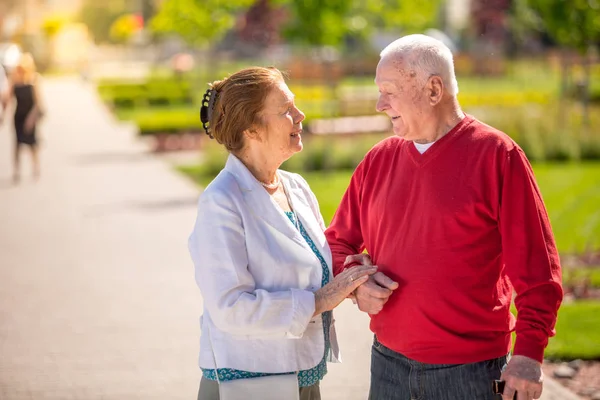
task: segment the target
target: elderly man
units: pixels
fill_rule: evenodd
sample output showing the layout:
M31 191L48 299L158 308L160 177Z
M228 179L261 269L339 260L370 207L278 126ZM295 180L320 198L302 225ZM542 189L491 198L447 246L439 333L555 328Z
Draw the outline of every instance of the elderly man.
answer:
M520 147L505 134L462 112L457 99L458 90L451 51L441 42L423 35L411 35L400 38L382 51L375 80L380 92L377 109L390 117L395 135L376 145L357 167L327 234L333 254L335 275L351 264L346 257L367 251L380 271L354 292L359 308L371 315L371 329L375 334L372 353L370 399L482 400L499 398L492 391L493 380L505 380L503 399L512 399L516 390L518 400L539 399L542 389L542 359L549 337L553 335L557 312L563 296L559 260L548 217L529 162ZM509 312L514 288L517 319ZM516 343L510 359L511 332L516 330Z

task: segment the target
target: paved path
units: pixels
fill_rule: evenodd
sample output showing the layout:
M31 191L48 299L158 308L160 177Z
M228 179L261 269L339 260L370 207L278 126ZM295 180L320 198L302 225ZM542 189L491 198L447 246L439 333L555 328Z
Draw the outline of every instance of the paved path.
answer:
M193 268L187 252L186 241L194 220L198 189L173 171L167 163L148 154L145 146L137 141L131 129L116 123L104 109L90 88L74 79L64 78L46 81L43 91L49 113L41 128L42 146L42 179L35 183L29 177L29 160L25 157L23 179L18 187L10 183L10 151L13 134L6 120L0 130L0 274L0 400L78 400L195 399L200 373L196 366L199 329L198 320L202 303L193 279ZM322 386L323 398L329 400L361 400L367 397L371 333L367 330L368 318L347 302L337 310L336 317L345 364L330 366L330 372ZM561 395L547 400L569 399Z

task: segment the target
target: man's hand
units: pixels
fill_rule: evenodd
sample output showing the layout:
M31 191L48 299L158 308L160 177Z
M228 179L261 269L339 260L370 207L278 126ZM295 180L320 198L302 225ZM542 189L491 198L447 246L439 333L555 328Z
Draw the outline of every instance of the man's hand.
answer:
M369 279L354 291L354 296L351 297L353 301L358 304L358 308L362 311L371 314L375 314L379 313L395 289L398 289L398 284L381 272L377 272L373 275L369 276ZM356 263L364 265L372 265L372 261L369 255L364 253L348 256L345 261L344 266Z
M395 289L398 289L398 284L382 273L378 272L373 275L369 276L369 279L355 290L355 295L358 307L361 311L366 312L373 315L379 313Z
M328 283L315 292L315 315L331 310L341 303L344 299L360 285L367 281L368 276L376 273L377 267L372 265L357 265L346 269L337 275Z
M360 254L350 255L346 257L345 261L343 265L344 268L351 264L372 265L372 261L370 255L366 253L362 253Z
M515 390L517 393L517 400L526 400L539 399L542 393L543 379L543 375L541 365L538 361L525 356L516 355L511 358L501 376L501 379L505 381L505 386L502 400L512 400L514 396Z

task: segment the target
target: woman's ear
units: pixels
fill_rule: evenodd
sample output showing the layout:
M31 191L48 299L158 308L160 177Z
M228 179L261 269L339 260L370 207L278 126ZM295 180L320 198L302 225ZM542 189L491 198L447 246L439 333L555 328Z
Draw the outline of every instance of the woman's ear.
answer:
M254 140L261 141L261 137L258 131L254 126L243 131L243 133L244 137L248 140Z

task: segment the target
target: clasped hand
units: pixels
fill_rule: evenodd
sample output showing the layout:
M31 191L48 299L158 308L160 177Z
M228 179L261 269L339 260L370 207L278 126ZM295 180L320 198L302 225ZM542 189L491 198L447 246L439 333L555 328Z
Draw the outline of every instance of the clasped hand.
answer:
M398 284L381 272L376 272L368 277L366 281L356 288L351 297L361 311L371 314L376 314L380 312L385 304L389 299L394 290L398 288ZM355 263L366 265L372 265L372 260L368 254L358 254L348 256L345 261L344 266Z

